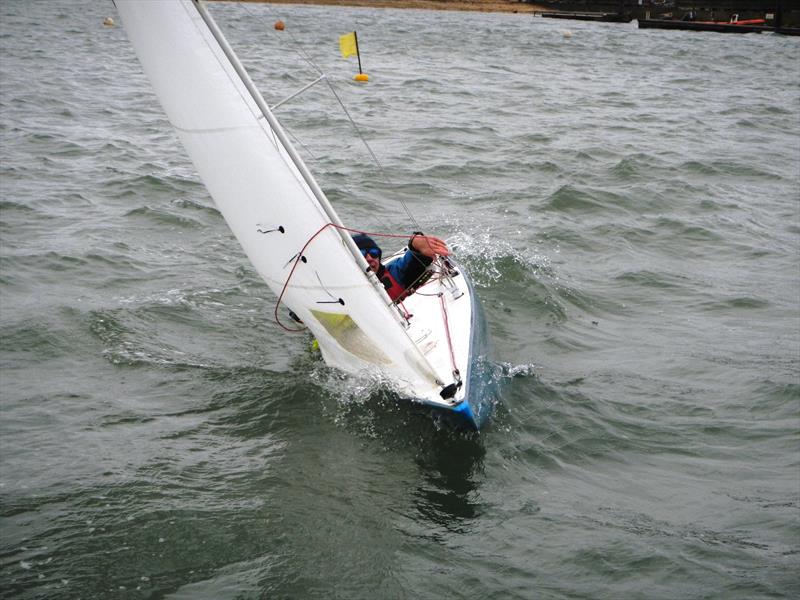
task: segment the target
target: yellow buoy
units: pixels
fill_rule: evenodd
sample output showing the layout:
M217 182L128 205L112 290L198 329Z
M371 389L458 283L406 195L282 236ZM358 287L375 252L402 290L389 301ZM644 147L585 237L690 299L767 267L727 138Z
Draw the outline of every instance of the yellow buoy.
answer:
M367 74L363 73L359 73L355 75L353 79L356 81L360 81L365 82L369 81L369 77Z
M275 22L274 27L275 29L279 31L283 31L285 29L285 25L283 21L279 20Z
M311 348L313 352L319 351L319 345L318 340L314 339L312 342Z

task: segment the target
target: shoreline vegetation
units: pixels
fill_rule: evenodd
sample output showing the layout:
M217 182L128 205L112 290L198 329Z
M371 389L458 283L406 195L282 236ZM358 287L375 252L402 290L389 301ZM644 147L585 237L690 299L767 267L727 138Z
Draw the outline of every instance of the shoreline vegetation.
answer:
M517 0L242 0L246 2L278 4L322 5L379 8L442 10L496 12L521 13L533 13L546 10L545 7Z

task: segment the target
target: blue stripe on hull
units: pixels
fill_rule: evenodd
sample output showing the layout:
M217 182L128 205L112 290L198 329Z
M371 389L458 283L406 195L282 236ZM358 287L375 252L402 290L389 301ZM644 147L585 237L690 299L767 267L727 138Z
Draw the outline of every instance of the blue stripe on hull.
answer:
M462 269L462 274L473 299L472 321L468 371L466 381L466 403L470 405L473 426L478 429L483 426L490 416L496 403L499 399L500 387L500 379L490 360L491 344L487 325L482 305L466 272Z

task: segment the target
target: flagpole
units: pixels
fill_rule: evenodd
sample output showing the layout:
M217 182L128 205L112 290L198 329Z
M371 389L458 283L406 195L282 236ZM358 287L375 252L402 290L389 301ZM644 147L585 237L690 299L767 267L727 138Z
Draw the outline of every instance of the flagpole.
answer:
M354 39L355 43L356 51L359 67L359 74L363 73L362 68L360 57L360 50L359 52L357 33L356 31L353 32L354 36Z

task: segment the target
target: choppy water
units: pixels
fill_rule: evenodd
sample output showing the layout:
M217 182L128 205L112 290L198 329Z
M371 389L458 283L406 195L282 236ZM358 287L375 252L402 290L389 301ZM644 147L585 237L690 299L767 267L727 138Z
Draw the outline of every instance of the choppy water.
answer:
M553 22L528 16L310 7L213 5L212 10L272 104L315 77L294 49L301 47L327 72L384 165L373 166L331 98L320 85L279 112L346 222L393 231L411 229L397 200L403 199L426 229L448 237L472 271L509 384L491 423L479 436L451 431L377 387L326 370L307 350L308 339L287 336L270 320L274 299L250 267L194 173L143 76L122 28L101 26L113 5L85 1L0 3L0 218L1 262L0 593L7 598L785 598L800 595L800 262L800 44L792 37L642 31L627 25ZM370 84L359 87L349 81L356 65L337 56L337 35L357 28ZM271 29L278 16L288 23L283 35Z

